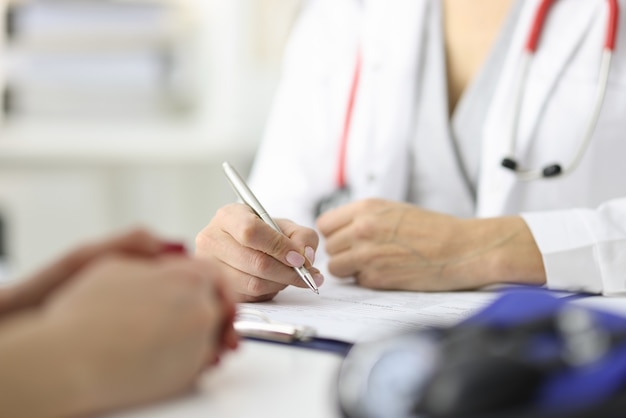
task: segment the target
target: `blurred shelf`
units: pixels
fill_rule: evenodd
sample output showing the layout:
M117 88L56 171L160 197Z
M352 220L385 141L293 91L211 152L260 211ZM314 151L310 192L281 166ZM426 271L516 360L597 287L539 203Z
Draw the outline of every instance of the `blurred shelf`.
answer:
M154 123L142 125L114 124L73 125L70 127L56 123L12 123L0 128L0 170L8 168L77 165L153 165L202 164L230 158L252 158L256 150L257 139L233 133L212 131L204 127L172 122L170 123Z

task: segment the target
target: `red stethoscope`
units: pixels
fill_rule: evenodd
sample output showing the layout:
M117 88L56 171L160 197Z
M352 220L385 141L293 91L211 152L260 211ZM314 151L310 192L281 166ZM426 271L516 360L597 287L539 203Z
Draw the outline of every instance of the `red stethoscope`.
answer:
M335 181L336 185L335 190L328 196L320 200L315 208L316 216L326 211L342 204L347 203L351 200L350 191L346 179L346 167L348 139L350 135L351 125L353 112L360 80L362 59L360 47L357 51L356 63L349 93L347 108L345 114L339 142L339 148Z
M529 68L536 52L547 15L551 7L556 0L542 0L537 10L524 48L522 66L514 102L514 115L511 127L509 153L502 161L501 165L515 172L520 180L530 180L553 177L570 173L578 165L584 154L593 135L603 104L607 88L612 58L615 47L618 26L619 10L618 0L608 0L609 15L603 52L600 69L600 76L595 100L592 113L582 140L573 158L566 164L553 163L542 168L534 169L522 168L514 156L515 150L520 111L524 88L526 84ZM323 200L318 209L318 214L322 212L326 206L331 207L348 199L348 185L346 179L346 157L353 112L360 81L362 60L360 48L357 53L355 68L349 92L347 105L342 128L340 135L336 175L335 174L336 191L333 195Z
M543 0L537 10L524 50L521 73L517 86L514 104L513 122L511 126L509 154L501 162L502 166L515 172L518 178L522 180L534 180L544 178L549 178L569 174L574 170L580 162L592 138L603 104L607 88L612 58L615 47L618 26L619 10L618 0L608 0L609 13L603 52L600 67L600 75L592 112L582 139L575 154L567 164L552 163L542 168L531 169L522 167L514 157L517 134L520 116L520 109L529 68L536 52L544 23L548 12L555 0Z

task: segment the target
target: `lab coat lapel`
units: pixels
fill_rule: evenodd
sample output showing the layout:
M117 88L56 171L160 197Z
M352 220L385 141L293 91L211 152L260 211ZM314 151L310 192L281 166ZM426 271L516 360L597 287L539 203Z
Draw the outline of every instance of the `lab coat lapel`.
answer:
M588 31L593 18L598 10L605 5L605 2L582 0L555 1L545 22L538 50L529 70L522 103L518 128L515 154L518 158L523 157L533 142L537 125L541 122L543 110L564 70L571 60L582 40ZM509 208L516 205L510 201L513 190L519 185L519 180L512 172L500 166L500 162L504 156L509 154L514 92L518 80L523 48L537 10L540 0L528 1L520 16L501 76L487 119L484 136L477 214L481 216L492 216L510 212Z
M429 1L401 0L365 0L366 11L363 26L362 46L363 56L363 69L360 89L358 93L352 135L349 141L348 163L350 182L355 185L356 199L371 196L385 196L391 199L404 199L406 195L408 166L407 145L410 135L415 87L421 60L420 48L423 44L424 33L423 28Z

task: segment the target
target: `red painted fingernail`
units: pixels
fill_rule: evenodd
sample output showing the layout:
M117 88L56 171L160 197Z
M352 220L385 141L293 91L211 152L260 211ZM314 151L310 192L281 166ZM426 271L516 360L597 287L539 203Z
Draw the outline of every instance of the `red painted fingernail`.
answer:
M180 254L185 254L187 253L187 249L183 243L175 242L165 242L163 248L163 252L167 253Z

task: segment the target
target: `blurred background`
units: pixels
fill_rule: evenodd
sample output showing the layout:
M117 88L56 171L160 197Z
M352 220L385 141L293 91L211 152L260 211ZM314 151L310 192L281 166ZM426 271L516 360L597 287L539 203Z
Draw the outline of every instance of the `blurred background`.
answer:
M0 0L0 282L7 282L34 269L78 243L135 225L148 227L165 236L185 242L192 250L196 233L210 220L217 208L236 199L221 171L221 161L228 160L246 175L262 133L279 75L282 51L301 0Z

